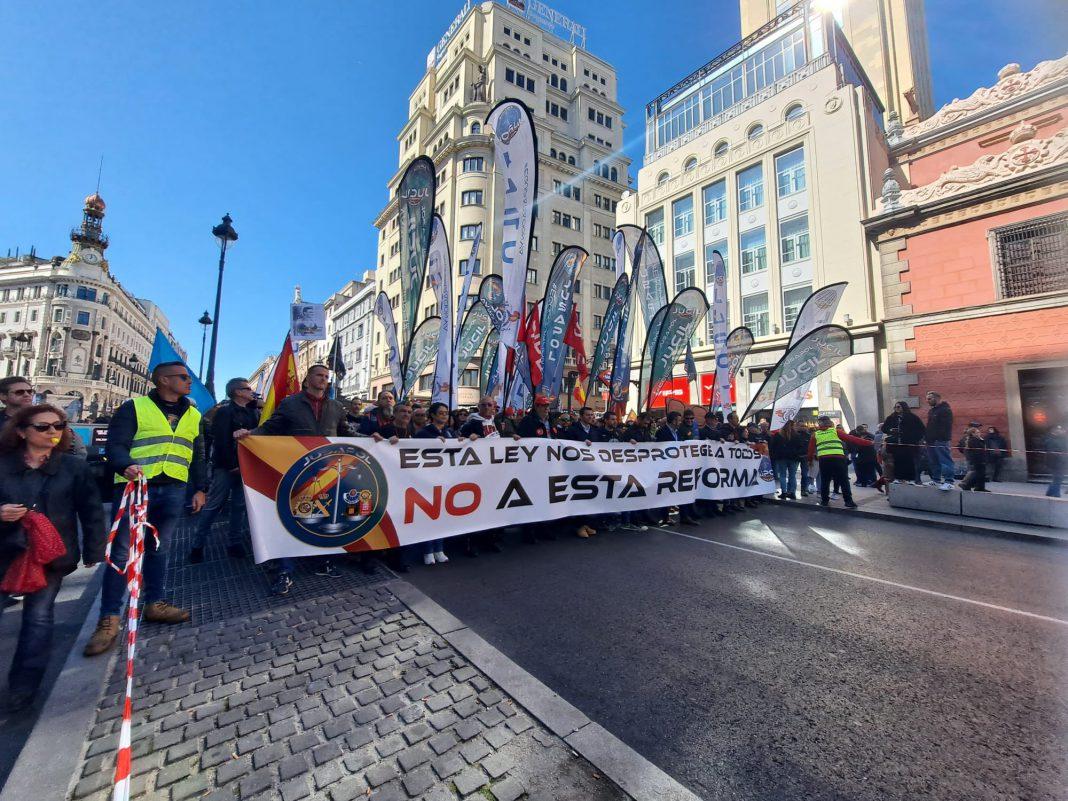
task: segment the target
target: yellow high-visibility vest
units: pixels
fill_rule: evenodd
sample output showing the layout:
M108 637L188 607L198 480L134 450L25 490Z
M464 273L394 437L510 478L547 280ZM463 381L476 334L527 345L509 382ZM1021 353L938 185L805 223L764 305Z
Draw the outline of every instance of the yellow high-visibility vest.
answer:
M137 422L137 427L130 451L131 458L140 465L146 478L150 479L162 474L183 482L188 482L195 440L199 433L201 413L191 404L173 430L164 414L150 397L143 396L133 399ZM115 483L125 483L127 479L116 473Z
M845 456L844 444L839 438L837 431L833 428L826 429L817 429L814 433L816 440L816 453L817 457L832 456Z

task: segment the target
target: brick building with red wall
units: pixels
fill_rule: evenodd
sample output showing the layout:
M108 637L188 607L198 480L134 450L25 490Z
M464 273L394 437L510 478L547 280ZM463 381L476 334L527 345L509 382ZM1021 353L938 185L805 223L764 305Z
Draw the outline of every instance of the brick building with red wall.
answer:
M879 213L865 222L881 273L885 344L882 406L889 410L896 400L908 400L925 417L924 393L938 390L954 409L956 438L970 419L998 427L1014 450L1007 474L1017 478L1042 476L1047 470L1039 442L1053 424L1068 422L1068 109L1068 56L1040 64L1025 74L1013 63L1000 71L997 84L944 107L930 119L904 129L892 118L887 133L893 163L885 178Z

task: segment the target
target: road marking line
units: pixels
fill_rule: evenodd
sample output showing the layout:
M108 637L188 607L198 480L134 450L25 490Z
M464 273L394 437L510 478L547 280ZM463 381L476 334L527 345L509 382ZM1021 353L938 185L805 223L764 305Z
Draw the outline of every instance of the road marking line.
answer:
M976 600L866 575L783 556L764 552L740 546L704 538L652 525L652 529L677 536L732 549L772 559L781 560L815 569L860 579L901 589L909 590L945 599L953 600L1053 623L1068 627L1068 621L1013 608Z

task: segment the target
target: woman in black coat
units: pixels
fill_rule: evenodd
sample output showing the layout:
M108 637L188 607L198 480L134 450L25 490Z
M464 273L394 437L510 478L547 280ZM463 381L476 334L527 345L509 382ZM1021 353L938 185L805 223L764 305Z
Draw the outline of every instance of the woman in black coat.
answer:
M4 574L13 561L28 545L22 520L30 510L44 514L55 528L65 546L66 553L44 566L46 587L24 596L20 634L9 674L8 708L15 711L32 705L49 661L54 620L54 607L63 577L75 571L80 557L88 568L104 559L106 539L104 514L96 484L85 460L68 454L72 434L63 411L51 405L34 405L18 411L0 433L0 575Z
M893 458L895 481L900 482L916 481L918 477L915 466L920 449L918 445L923 440L925 429L924 422L912 411L907 402L901 401L895 404L894 410L883 422L884 443Z

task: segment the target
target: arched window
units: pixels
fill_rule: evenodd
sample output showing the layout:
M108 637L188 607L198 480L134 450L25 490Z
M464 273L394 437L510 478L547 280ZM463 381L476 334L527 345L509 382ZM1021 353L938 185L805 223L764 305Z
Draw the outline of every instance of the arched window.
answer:
M783 118L788 121L798 118L804 114L804 109L799 102L788 107Z
M558 156L559 160L566 162L567 156L566 158L566 154L561 151Z
M669 173L665 171L659 174L657 180L657 185L660 186L665 184L669 179Z
M569 165L575 166L576 164L576 160L574 156L569 156L567 160Z
M697 164L697 157L691 157L687 159L684 165L684 171L690 171L696 168Z
M748 140L752 141L764 134L764 128L761 124L757 123L752 126L749 130L747 134Z
M618 182L618 173L617 168L613 167L610 172L611 181Z
M560 89L564 92L568 92L568 83L566 78L560 78Z
M601 177L608 180L610 176L610 173L608 165L602 165L601 172Z
M550 154L551 158L557 158L557 152L555 148L551 148L550 150Z
M721 157L726 155L730 147L729 143L726 141L721 141L714 147L714 157Z
M480 134L481 130L481 126L479 122L472 122L470 130L471 134Z

